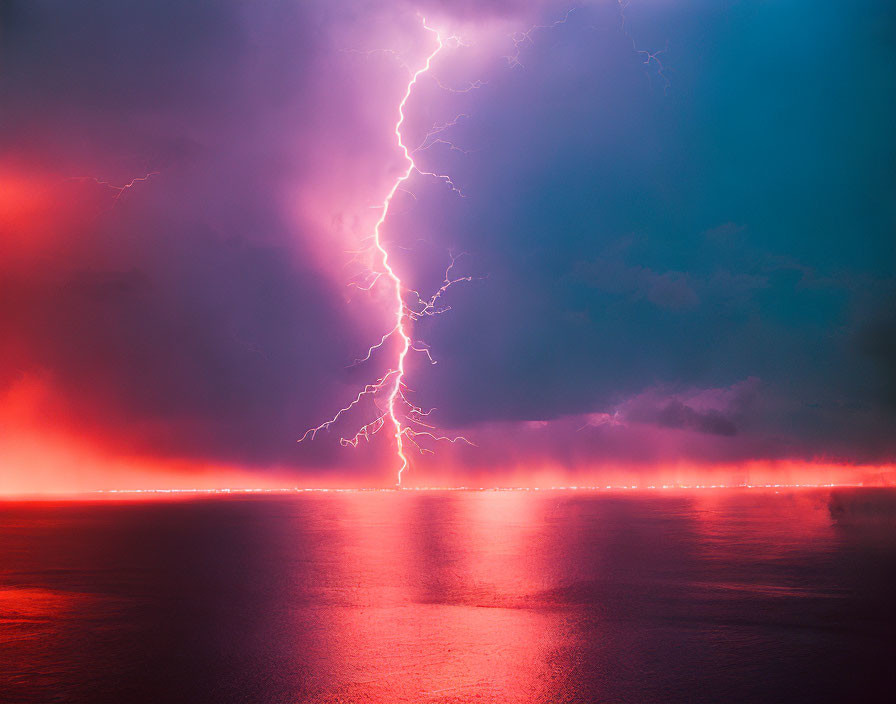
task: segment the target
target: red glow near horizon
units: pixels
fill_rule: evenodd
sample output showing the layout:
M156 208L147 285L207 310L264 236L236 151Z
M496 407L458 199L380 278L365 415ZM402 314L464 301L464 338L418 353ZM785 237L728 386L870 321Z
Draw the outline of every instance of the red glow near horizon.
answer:
M792 490L896 486L893 467L858 467L831 465L796 465L782 467L774 463L752 463L750 472L755 478L742 481L721 478L720 470L703 469L702 475L691 472L692 479L678 481L667 479L673 472L657 469L651 478L612 480L597 473L589 479L579 478L573 481L515 483L512 476L494 476L470 477L466 483L383 487L364 483L363 477L350 484L343 476L340 480L304 476L300 485L285 470L261 476L239 468L177 462L160 463L134 458L102 461L82 454L77 460L64 454L53 454L50 459L56 469L67 469L70 477L74 468L88 462L92 473L86 477L93 485L83 482L65 486L52 482L43 485L33 482L14 485L0 482L0 496L39 498L43 496L109 498L165 498L240 495L299 495L307 493L452 492L549 492L609 494L645 494L735 491L788 491ZM129 470L126 483L101 485L125 467ZM35 466L36 473L41 474L40 466Z
M115 495L147 494L178 495L201 494L205 495L250 494L350 493L409 491L414 492L555 492L637 492L769 489L775 490L784 489L854 488L869 486L863 483L770 483L766 484L740 484L656 485L640 486L636 484L628 485L587 485L538 487L534 486L494 486L486 487L464 486L426 486L385 488L379 487L359 487L355 488L323 487L236 488L229 487L202 489L192 488L101 489L88 493Z

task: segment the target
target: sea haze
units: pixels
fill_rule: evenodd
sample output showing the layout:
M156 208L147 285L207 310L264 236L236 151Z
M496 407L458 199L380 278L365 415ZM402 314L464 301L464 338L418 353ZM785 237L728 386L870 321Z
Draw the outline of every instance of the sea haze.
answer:
M140 501L49 501L0 503L0 699L4 702L271 702L399 704L403 702L802 702L891 701L896 691L896 530L890 512L896 492L806 490L783 492L749 490L635 493L537 492L384 492Z

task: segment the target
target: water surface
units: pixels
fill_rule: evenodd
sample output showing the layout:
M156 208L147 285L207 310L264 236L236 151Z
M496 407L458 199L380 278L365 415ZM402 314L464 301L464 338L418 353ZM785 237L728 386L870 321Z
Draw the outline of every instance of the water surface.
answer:
M576 492L388 492L181 500L0 503L0 702L177 702L318 703L487 702L751 702L896 701L896 530L885 520L832 520L827 490L790 492L708 491L687 493L595 494Z

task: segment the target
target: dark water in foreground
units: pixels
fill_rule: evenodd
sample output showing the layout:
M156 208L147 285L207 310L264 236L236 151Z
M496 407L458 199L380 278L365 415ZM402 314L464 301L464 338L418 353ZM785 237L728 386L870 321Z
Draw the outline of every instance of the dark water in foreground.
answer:
M0 699L4 702L373 702L384 704L407 702L896 702L896 525L878 517L833 522L824 489L791 493L707 492L686 494L594 495L575 493L367 493L170 501L0 503Z

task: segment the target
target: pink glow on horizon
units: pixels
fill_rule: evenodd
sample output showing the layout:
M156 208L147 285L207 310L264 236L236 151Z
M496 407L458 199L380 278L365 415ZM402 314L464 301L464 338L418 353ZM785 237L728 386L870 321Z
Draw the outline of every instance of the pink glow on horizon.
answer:
M0 412L0 451L4 471L0 475L0 496L81 494L105 489L104 498L184 496L218 492L223 493L323 490L340 491L383 487L379 479L388 468L376 462L355 473L310 467L299 478L291 466L249 466L198 458L176 460L133 451L133 440L126 442L99 429L84 429L80 418L69 416L64 408L53 404L54 389L43 380L27 377L7 391ZM557 489L615 491L711 490L728 488L783 489L800 487L841 485L896 486L896 465L862 465L828 460L758 459L721 463L685 461L647 463L595 460L585 465L572 465L530 457L477 467L454 460L448 452L426 464L426 472L413 475L419 486L401 486L407 490L478 489L490 490L498 488L534 491Z

